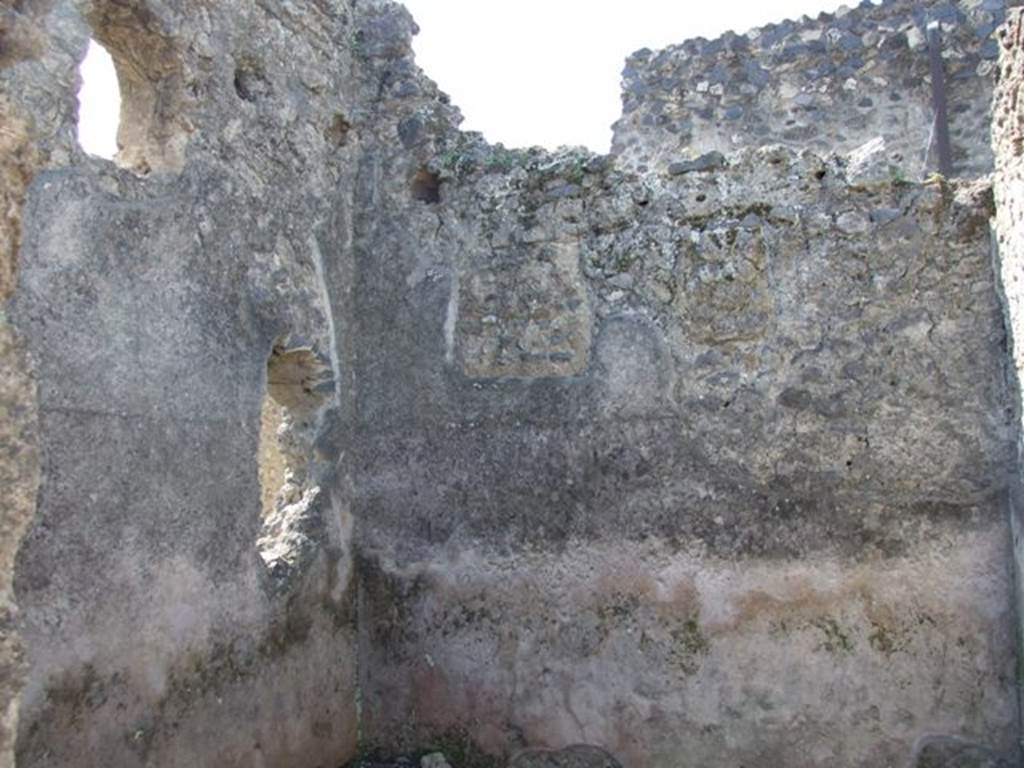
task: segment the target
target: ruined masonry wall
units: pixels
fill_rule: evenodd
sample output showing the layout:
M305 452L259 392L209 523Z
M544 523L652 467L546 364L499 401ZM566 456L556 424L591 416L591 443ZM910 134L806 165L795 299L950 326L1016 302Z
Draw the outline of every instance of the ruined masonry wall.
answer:
M57 114L34 116L30 105L16 97L15 78L23 74L25 63L37 55L42 36L34 24L7 6L0 7L0 445L4 450L0 463L0 486L4 491L4 501L0 508L0 768L14 768L15 744L19 723L19 697L26 673L25 652L19 632L19 619L13 583L17 550L35 512L40 472L37 385L24 334L15 327L6 313L17 283L19 251L22 237L21 210L33 175L54 148L46 138L60 120ZM70 60L51 62L67 73L73 64Z
M681 754L699 765L916 766L963 749L1015 764L1018 734L1015 627L1006 493L1012 478L1015 426L1003 375L1005 334L991 261L991 194L986 184L917 183L912 177L850 178L844 160L776 146L745 147L670 170L685 155L672 136L649 134L663 165L577 152L511 151L452 131L405 60L373 58L388 124L361 175L354 225L357 471L354 484L360 596L362 726L366 747L389 751L422 747L499 758L528 746L600 745L634 768L677 766ZM431 195L412 181L434 178Z
M997 237L997 266L999 271L1012 359L1008 361L1010 369L1008 377L1015 392L1017 418L1021 420L1021 384L1024 379L1024 11L1016 10L999 34L1000 52L998 81L993 109L992 138L996 159L994 186L997 209L995 221ZM1024 596L1024 496L1021 472L1024 447L1019 429L1017 447L1018 474L1013 485L1013 547L1015 556L1018 600ZM1024 604L1018 602L1018 620L1024 621ZM1024 624L1019 631L1024 638Z
M987 128L998 46L993 34L1005 17L1005 0L929 0L886 0L877 6L868 2L830 14L770 25L744 34L729 34L711 41L696 39L658 51L642 50L629 57L623 75L623 115L614 128L613 153L634 168L662 169L686 156L776 143L823 152L847 153L879 136L885 140L884 162L893 178L920 179L937 167L934 153L932 95L925 27L934 20L941 24L955 174L974 178L993 168Z
M340 766L356 749L355 635L347 475L336 440L351 409L345 348L337 333L347 322L346 254L357 135L349 129L365 99L352 53L357 23L349 3L125 2L56 0L0 6L0 98L4 216L19 218L16 271L7 263L9 231L3 230L2 391L3 429L26 432L34 413L17 369L31 359L38 397L39 495L31 504L31 455L4 450L4 559L24 521L23 499L35 513L17 554L13 579L25 682L16 723L9 702L21 687L3 658L4 765L15 728L17 766ZM304 349L328 374L316 384L319 409L306 415L303 504L281 515L289 524L264 531L257 468L260 405L267 391L268 360L275 346ZM120 157L115 164L86 156L75 142L76 72L91 36L107 46L118 68L123 101ZM9 606L5 601L3 651L14 645ZM20 341L12 354L9 327Z
M1013 765L1020 733L1007 495L1015 481L1017 424L1004 376L1006 338L990 240L991 191L986 182L917 181L918 172L855 178L844 158L774 144L776 117L756 142L705 143L719 117L695 117L685 140L645 114L690 112L676 94L767 111L788 83L807 86L785 51L811 28L790 25L751 56L771 77L756 93L731 89L739 37L640 55L628 80L650 86L620 124L617 155L504 149L458 130L459 112L414 63L412 16L389 0L274 2L179 0L60 0L4 6L0 31L0 141L17 145L3 157L3 226L2 299L0 404L18 417L0 471L25 493L3 513L13 539L34 513L13 567L25 682L18 709L7 706L0 750L15 736L19 767L341 766L358 751L445 750L456 768L499 764L520 748L586 742L612 751L627 768L757 765L844 768L923 764L965 750ZM91 35L109 47L121 74L126 107L117 164L86 157L74 142L74 71ZM860 42L866 66L918 68L906 33L925 21L899 1L823 23L824 61L851 66ZM949 15L950 64L985 99L986 32L1003 6L989 0L965 5L926 4L927 13ZM289 423L280 455L295 486L275 495L259 487L260 405L275 391ZM912 108L877 104L859 136L818 128L798 143L848 149L894 119L920 149ZM19 689L10 592L1 576L3 702ZM825 76L836 116L849 104L839 70ZM1014 255L1013 202L1001 226L1008 260ZM681 161L709 148L729 149L693 165ZM1013 159L1002 197L1016 195Z
M906 763L927 733L979 740L1009 758L1016 748L1015 646L1006 507L1013 432L1002 377L1002 325L991 267L986 187L884 183L852 188L838 165L778 148L742 153L712 172L634 178L598 157L520 153L513 158L472 145L451 147L440 155L441 202L402 204L408 189L388 181L373 190L382 207L357 223L360 470L355 481L361 600L363 728L369 746L443 745L459 734L490 754L582 742L603 746L631 766L670 767L684 753L701 765L881 766Z

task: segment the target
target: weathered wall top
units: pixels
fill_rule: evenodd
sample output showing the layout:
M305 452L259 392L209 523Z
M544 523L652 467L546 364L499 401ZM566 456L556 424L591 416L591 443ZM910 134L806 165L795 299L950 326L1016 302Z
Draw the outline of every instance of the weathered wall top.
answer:
M992 35L1005 16L1006 0L928 0L887 0L879 6L866 2L855 8L766 26L746 34L730 33L711 41L700 38L657 51L641 50L629 57L623 75L623 116L615 125L613 152L635 168L661 167L684 155L776 143L825 152L846 153L876 137L883 137L894 177L919 178L934 169L932 99L926 27L932 21L940 23L955 173L972 177L992 169L992 155L988 143L988 117L998 46Z

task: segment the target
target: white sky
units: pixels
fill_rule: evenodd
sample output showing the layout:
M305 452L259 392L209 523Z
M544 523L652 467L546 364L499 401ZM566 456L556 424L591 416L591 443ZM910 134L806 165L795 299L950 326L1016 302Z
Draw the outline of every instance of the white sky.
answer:
M116 152L116 135L120 105L120 99L114 67L109 55L101 46L91 40L87 54L80 68L82 83L79 95L78 137L81 145L89 153L110 159Z
M619 80L626 55L643 47L657 49L698 35L711 39L728 30L744 31L764 24L837 9L842 0L631 0L624 4L592 0L404 0L422 30L413 41L418 63L450 96L466 117L463 129L482 131L488 140L512 147L538 145L553 148L563 144L582 145L604 153L610 145L610 126L620 113ZM94 44L82 67L84 83L80 98L79 138L85 150L106 157L113 156L118 110L116 79L108 56Z

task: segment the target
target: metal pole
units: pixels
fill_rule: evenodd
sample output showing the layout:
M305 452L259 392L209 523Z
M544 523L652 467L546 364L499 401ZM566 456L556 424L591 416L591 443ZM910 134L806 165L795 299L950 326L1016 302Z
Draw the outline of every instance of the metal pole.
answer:
M942 58L942 44L940 22L934 21L927 25L927 38L929 50L935 128L934 133L938 158L938 171L945 177L951 177L953 172L952 155L948 122L947 99L944 68Z

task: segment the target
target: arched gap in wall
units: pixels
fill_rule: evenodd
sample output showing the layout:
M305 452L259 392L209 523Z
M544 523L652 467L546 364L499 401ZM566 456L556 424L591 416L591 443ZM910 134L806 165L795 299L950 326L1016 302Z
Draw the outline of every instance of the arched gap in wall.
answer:
M116 126L116 152L112 159L119 165L141 175L153 172L176 172L182 169L188 133L181 58L174 40L161 30L156 14L149 11L141 1L119 2L112 0L94 0L86 15L93 32L93 40L83 66L82 110L79 119L92 119L88 111L98 109L106 126L113 122ZM110 157L109 133L101 151L92 150L83 140L84 125L80 121L78 133L84 149L104 157ZM110 82L108 65L104 60L102 50L108 54L116 75L116 85ZM89 90L93 80L100 93ZM113 92L118 92L120 98L114 99Z
M314 443L322 414L333 386L329 366L309 347L286 348L283 344L275 344L267 363L266 388L261 408L258 463L263 526L258 545L259 554L273 575L283 576L298 566L304 555L310 551L312 542L309 535L315 504L320 494L314 471Z

